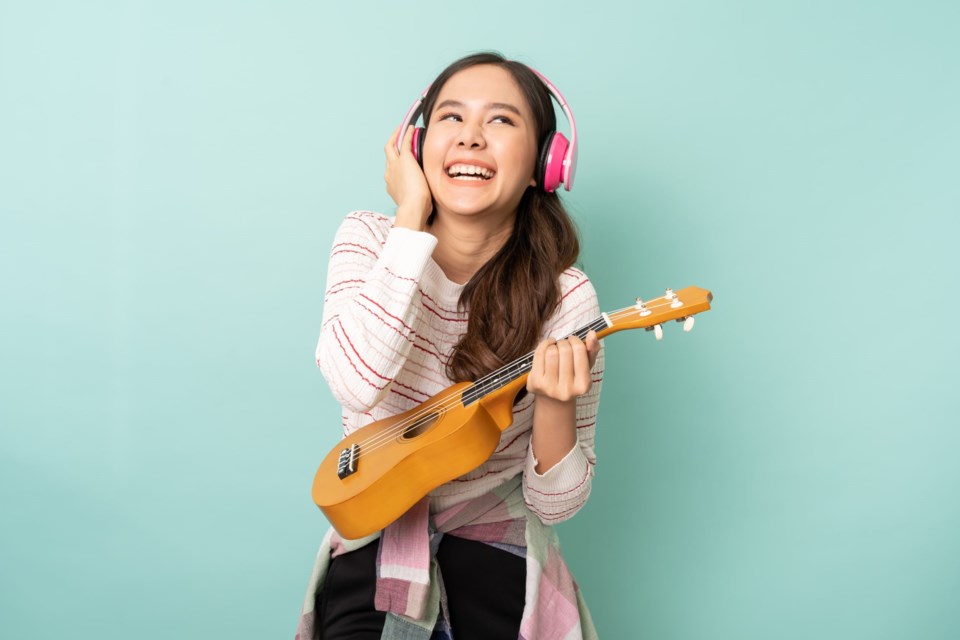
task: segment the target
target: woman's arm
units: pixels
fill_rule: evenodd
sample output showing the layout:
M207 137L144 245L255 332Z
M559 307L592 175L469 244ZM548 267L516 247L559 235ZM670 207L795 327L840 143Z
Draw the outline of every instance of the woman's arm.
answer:
M528 380L528 389L536 394L532 431L531 448L538 453L535 471L541 476L567 455L577 443L576 422L577 399L589 391L592 383L591 369L599 353L600 345L595 332L591 331L583 342L575 336L561 340L549 338L541 343L535 352L533 369Z
M336 398L343 405L356 412L368 411L388 393L389 386L406 361L413 343L419 305L419 282L437 240L430 234L403 228L389 228L389 218L370 212L353 212L344 220L335 237L329 264L321 330L316 350L316 361Z
M595 461L594 438L597 411L604 366L602 347L593 335L588 337L586 344L578 340L562 341L554 347L552 340L544 341L538 348L528 387L535 395L532 433L524 473L524 494L528 505L545 524L555 524L571 517L585 504L590 492ZM600 315L596 294L587 277L578 271L571 271L578 276L576 282L569 282L559 309L547 330L547 335L563 337Z

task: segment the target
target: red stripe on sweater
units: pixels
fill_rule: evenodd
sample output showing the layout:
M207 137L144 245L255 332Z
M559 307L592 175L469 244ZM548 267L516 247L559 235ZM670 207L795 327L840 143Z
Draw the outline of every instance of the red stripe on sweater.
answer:
M361 285L365 283L365 279L346 279L331 284L328 288L328 290L332 290L336 287L349 283L360 283Z
M563 511L548 515L536 509L534 505L526 501L525 502L527 506L543 520L559 520L580 509L584 503L579 503L574 506Z
M363 245L358 243L348 242L341 242L336 244L332 248L332 252L336 252L340 247L355 247L363 250L370 254L372 257L376 258L379 256L374 251Z
M455 318L451 318L440 315L438 312L425 303L422 303L423 307L435 315L442 320L452 322L456 322L465 323L469 321L467 319Z
M376 311L369 308L356 299L355 301L359 307L381 322L385 326L407 340L413 341L412 337L404 333L394 326L386 322Z
M399 279L411 282L417 282L416 279L403 276L400 275L388 268L385 268L386 271L396 278Z
M358 219L361 217L371 217L384 222L389 220L388 217L380 213L368 210L356 210L350 213L350 217L357 217Z
M588 280L583 280L580 282L565 293L561 298L562 301L564 299L577 289L581 286L590 281Z
M421 400L418 399L405 394L391 387L390 392L397 395L407 399L417 404L421 404Z
M363 375L357 368L353 363L344 346L336 330L336 326L340 326L341 331L349 343L349 339L346 334L343 330L342 326L339 322L335 325L333 333L336 340L343 354L347 361L351 366L359 377L373 388L381 391L383 387L377 385L372 382ZM351 348L353 348L352 343L351 344ZM384 376L379 376L382 378Z
M413 387L400 382L395 379L394 384L405 388L409 390L422 395L429 399L430 394Z
M568 490L560 492L554 493L543 492L534 488L527 483L528 490L544 496L558 496L565 495L578 490L585 484L590 477L590 466L588 460L588 465L585 471L585 476L578 485Z
M359 285L350 285L334 290L330 289L324 299L324 303L329 302L330 298L343 292L353 289L359 289L362 287Z
M427 344L431 346L435 349L437 354L440 354L441 350L439 346L435 343L429 340L424 336L421 333L416 336L422 341Z
M331 252L331 258L336 255L343 253L353 253L364 256L366 259L370 255L351 249L338 249L340 250L335 250Z
M516 436L508 443L502 447L496 450L495 453L500 453L506 450L512 445L521 437L528 432L524 431Z
M375 301L367 296L361 293L360 297L368 301L383 311L383 313L400 323L408 332L413 332L413 329L409 326L400 318L388 312L385 308Z
M405 334L394 326L388 323L379 315L373 310L369 308L357 301L358 306L375 318L381 321L381 323L405 339L409 340L413 343L413 347L435 358L442 364L446 366L448 360L438 353L435 353L417 344L415 337L423 337L416 334L412 337ZM327 323L334 319L339 317L339 315L331 318Z
M445 366L448 364L449 360L442 357L440 354L429 351L431 350L426 349L415 343L413 344L414 348L418 349L431 356L435 358L442 364Z
M370 224L360 215L351 214L347 216L350 220L354 220L365 226L370 231L372 236L377 240L382 233L380 230L370 226ZM386 218L373 213L370 217L377 219L388 220ZM381 240L379 244L383 244Z
M339 324L341 331L348 342L352 350L355 354L358 360L371 372L383 380L390 382L391 378L385 376L369 365L363 358L355 347L341 324ZM378 388L382 389L385 385L378 387Z
M421 288L419 290L422 296L426 298L442 311L446 313L450 313L457 314L462 313L457 309L448 309L437 303L437 301L430 296Z

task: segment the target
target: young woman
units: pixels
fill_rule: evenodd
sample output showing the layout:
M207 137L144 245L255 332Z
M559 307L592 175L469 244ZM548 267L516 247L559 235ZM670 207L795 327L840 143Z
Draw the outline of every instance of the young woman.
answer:
M580 250L575 229L556 192L557 147L550 143L556 124L549 81L522 64L486 52L457 60L439 75L423 99L424 128L414 146L414 127L394 131L386 147L386 189L398 206L394 218L363 210L349 214L339 229L331 253L317 363L342 407L344 433L416 406L457 381L473 381L535 349L528 385L514 406L514 419L491 457L477 469L438 488L384 531L360 540L346 540L330 529L319 552L301 617L298 639L380 638L533 639L596 637L588 612L562 557L553 525L571 517L588 499L595 460L593 443L603 361L597 334L565 338L600 315L595 292L585 274L572 266ZM573 167L567 167L566 185L569 190Z

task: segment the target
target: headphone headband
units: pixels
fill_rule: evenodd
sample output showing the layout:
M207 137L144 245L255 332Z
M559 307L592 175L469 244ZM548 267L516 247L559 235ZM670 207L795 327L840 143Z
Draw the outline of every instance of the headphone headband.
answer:
M569 141L562 133L552 132L543 143L539 156L541 160L537 167L538 183L546 192L552 192L561 184L570 192L574 181L578 151L575 119L563 95L543 74L528 66L531 71L543 82L553 99L557 102L568 121L571 134ZM425 98L432 85L428 85L408 111L402 123L397 136L397 148L400 152L403 137L408 126L415 123L422 114ZM420 154L425 128L417 128L413 140L413 151L422 165L422 158Z

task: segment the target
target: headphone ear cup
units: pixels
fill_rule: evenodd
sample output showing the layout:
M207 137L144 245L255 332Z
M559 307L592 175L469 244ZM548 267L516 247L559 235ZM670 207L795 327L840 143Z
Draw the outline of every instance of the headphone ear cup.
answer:
M546 188L546 184L545 180L547 160L549 155L552 142L555 132L549 132L544 138L541 144L536 169L535 178L537 182L537 188L550 192Z
M425 128L421 127L418 127L414 130L412 142L412 150L415 157L422 170L423 166L423 150L425 135Z
M554 132L550 135L549 144L544 145L541 157L543 168L543 177L542 186L543 190L549 193L554 191L561 185L563 178L564 159L569 148L569 143L566 137L561 133Z

